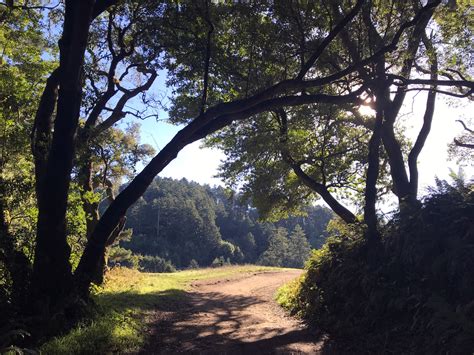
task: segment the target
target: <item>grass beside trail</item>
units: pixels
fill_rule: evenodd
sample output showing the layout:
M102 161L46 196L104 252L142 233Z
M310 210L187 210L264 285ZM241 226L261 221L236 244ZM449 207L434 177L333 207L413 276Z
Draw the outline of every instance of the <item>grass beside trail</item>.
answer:
M117 268L108 273L105 285L97 290L94 299L98 306L92 317L64 335L53 339L42 345L40 349L42 354L88 354L99 353L103 354L118 353L130 353L137 352L144 344L146 340L147 328L153 320L151 316L155 310L167 311L174 310L179 303L184 297L192 281L230 277L242 273L272 270L276 268L247 265L182 271L174 273L142 273L138 271L124 268Z

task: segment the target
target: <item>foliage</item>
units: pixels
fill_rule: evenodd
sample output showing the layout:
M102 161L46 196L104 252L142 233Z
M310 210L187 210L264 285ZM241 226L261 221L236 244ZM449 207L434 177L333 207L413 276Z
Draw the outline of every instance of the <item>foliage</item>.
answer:
M301 225L296 225L294 229L289 237L287 262L285 266L296 268L302 268L309 257L311 252L311 248L304 231L300 226Z
M192 259L189 264L188 267L190 269L198 269L199 267L199 265L196 260Z
M9 11L0 5L0 12L2 19L2 25L0 29L0 45L2 49L0 57L0 196L9 232L15 240L15 246L22 251L31 259L33 258L34 241L32 237L35 233L34 228L37 216L37 210L34 189L34 168L32 158L30 154L30 134L33 127L33 120L47 74L56 65L50 43L41 28L43 24L40 12L33 10L27 14L18 10Z
M55 66L54 53L51 49L51 44L42 29L43 17L39 11L33 10L28 13L15 9L7 9L4 5L0 5L0 150L0 301L0 324L9 324L18 305L25 296L29 283L25 276L33 260L35 241L34 237L38 210L36 204L34 185L34 166L30 151L30 133L33 127L33 121L46 76ZM4 328L1 332L8 332Z
M298 295L304 274L303 275L285 284L278 288L275 295L275 299L279 305L288 310L292 311L295 306L296 299Z
M188 267L192 260L203 266L210 266L214 260L221 258L232 263L255 263L261 254L267 249L275 228L300 229L300 233L294 238L290 238L289 248L285 248L285 261L281 260L267 265L282 265L302 268L305 259L309 254L310 243L315 247L320 246L325 238L325 227L332 215L328 209L318 206L305 208L307 215L292 217L272 223L258 221L258 215L254 208L239 202L239 196L234 193L234 197L221 187L212 188L184 180L161 179L157 178L142 198L134 205L128 214L127 226L134 230L131 240L122 242L121 246L129 249L137 254L157 256L170 261L179 268Z
M157 256L144 255L146 256L141 257L139 263L139 267L140 271L144 272L161 273L166 273L175 272L176 270L173 264L169 261L163 259Z
M354 197L364 209L366 225L378 236L376 206L379 195L392 189L401 204L417 205L418 172L415 163L432 125L436 85L449 87L447 94L472 95L471 67L472 15L470 6L449 1L447 5L435 1L421 2L355 2L350 1L273 3L265 1L230 3L223 2L163 1L60 1L52 16L64 21L58 69L53 71L55 55L40 24L49 14L34 7L14 6L12 1L0 4L0 43L3 51L0 60L0 198L2 243L12 241L10 251L25 253L32 260L35 247L34 275L29 291L39 312L51 317L78 288L86 296L95 271L127 209L138 199L159 172L171 162L183 147L224 127L230 127L210 140L230 154L228 179L244 178L246 194L252 196L254 205L227 208L220 191L212 196L206 188L182 187L144 196L142 207L147 205L150 217L142 230L139 208L129 214L137 225L137 238L128 242L135 251L171 261L181 268L193 263L238 262L262 259L272 264L288 258L292 244L302 251L291 257L301 264L308 246L301 232L296 230L293 244L284 232L282 225L258 223L254 206L260 209L260 217L281 218L295 212L305 214L318 194L324 197L342 188L341 197ZM146 93L162 68L166 70L172 93L169 117L173 123L188 123L125 188L118 199L107 191L110 204L102 219L96 212L99 200L89 175L95 164L95 183L109 191L108 176L117 183L123 175L132 178L137 158L146 159L152 152L119 130L100 131L99 126L106 130L126 116L143 117L157 102ZM397 118L407 90L429 90L423 127L407 159L408 142L396 135ZM404 241L399 249L402 261L417 269L412 260L427 251ZM0 268L6 287L13 289L13 273L5 271L10 262L2 245ZM136 268L140 257L117 247L113 257ZM359 117L358 109L367 97L377 110L376 117ZM73 276L71 272L85 243L87 247ZM320 240L308 234L308 226L301 224L314 247ZM9 289L0 296L2 304L10 302ZM40 105L39 99L47 74L51 73ZM30 131L35 158L35 171L30 153ZM80 190L69 182L83 177ZM145 106L144 110L125 107L133 103ZM343 16L347 19L342 29L336 25ZM311 179L310 191L300 183ZM86 116L84 127L79 124L80 115ZM393 189L385 178L390 171ZM434 82L439 75L449 80ZM278 110L288 116L285 123ZM35 202L34 173L38 203ZM399 223L402 230L409 219ZM81 210L78 190L84 203ZM410 255L412 247L419 255Z
M288 240L287 235L288 233L286 229L281 227L274 230L269 240L269 245L268 247L259 258L258 263L262 265L277 266L283 266L287 261L288 244Z
M216 267L220 267L227 266L231 264L229 258L225 259L223 256L221 256L214 259L211 264L211 267L215 268Z
M71 248L71 253L70 260L74 270L77 265L86 243L86 216L82 205L82 201L79 187L75 184L71 184L71 186L68 201L68 206L66 218L66 224L68 239L68 243Z
M459 165L462 166L472 167L474 163L474 131L471 129L473 120L472 119L468 119L464 121L458 120L459 123L461 123L464 129L453 141L448 147L449 159L456 160Z
M396 353L433 352L467 353L474 347L474 315L472 311L474 294L472 269L474 265L469 245L473 243L472 217L474 213L474 185L457 180L454 186L439 180L438 186L424 201L422 208L407 221L392 220L388 225L379 259L367 259L367 247L359 232L355 230L342 236L329 238L323 248L314 252L307 265L307 271L300 281L281 289L278 298L283 305L329 333L336 342L343 343L352 352L378 352L382 349Z
M128 215L128 225L135 231L132 240L124 245L136 253L154 255L170 260L179 267L186 267L193 258L201 265L209 265L216 256L220 256L220 252L223 247L218 228L215 223L215 217L214 201L206 192L205 188L195 183L189 183L185 181L174 181L170 179L157 180L147 191L142 199L133 207ZM232 246L228 252L232 254Z
M336 108L326 105L313 105L307 107L288 110L286 128L286 132L282 133L283 124L276 114L262 114L251 120L227 127L208 139L207 146L218 147L224 151L226 158L219 168L219 176L231 187L240 186L244 197L257 207L261 216L278 220L300 211L320 198L317 192L305 185L295 173L289 160L297 162L304 166L305 174L315 181L322 182L340 197L350 199L355 203L360 203L366 169L367 142L370 137L369 129L355 123L349 108L343 106ZM384 175L379 182L387 183ZM369 122L371 118L367 117L360 120Z
M258 263L264 265L297 268L302 268L310 255L311 249L303 229L297 224L289 237L288 232L285 228L281 227L275 229L270 237L268 249L260 256Z
M129 123L129 124L122 128L113 127L103 132L93 140L89 148L92 152L93 176L93 185L97 187L100 186L105 189L105 181L109 180L112 184L117 187L122 183L124 178L128 179L132 179L136 172L136 167L139 162L145 163L155 154L155 150L148 144L140 144L140 123Z
M239 266L222 268L191 270L168 274L143 273L125 268L115 268L108 274L105 285L99 288L93 298L97 306L91 314L89 319L85 320L71 331L48 341L39 348L41 352L47 354L77 354L100 353L136 353L145 344L147 331L152 325L155 318L151 317L152 313L158 309L173 311L183 299L190 283L195 280L220 278L227 277L241 273L253 273L273 269L256 266Z
M108 265L111 267L118 266L125 267L133 269L137 269L139 265L140 260L140 256L132 253L130 250L117 246L110 249L108 257Z

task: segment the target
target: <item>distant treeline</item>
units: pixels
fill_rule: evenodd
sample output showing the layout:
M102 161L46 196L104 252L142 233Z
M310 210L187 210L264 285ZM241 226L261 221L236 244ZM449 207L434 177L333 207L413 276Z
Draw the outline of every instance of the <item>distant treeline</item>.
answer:
M157 178L144 195L127 213L127 223L128 233L122 233L126 236L110 252L109 264L137 266L146 271L171 271L174 267L181 268L227 264L254 263L277 266L302 267L309 256L311 248L319 248L326 240L326 227L333 214L329 209L321 206L311 206L307 207L305 216L292 217L275 222L260 222L255 208L241 201L234 191L220 187L211 187L182 179L178 181L168 178Z

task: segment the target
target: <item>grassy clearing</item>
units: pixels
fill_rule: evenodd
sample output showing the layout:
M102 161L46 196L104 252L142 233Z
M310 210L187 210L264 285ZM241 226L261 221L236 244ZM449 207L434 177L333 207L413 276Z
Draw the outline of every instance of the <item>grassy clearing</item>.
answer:
M133 353L138 351L143 345L146 339L146 331L152 320L151 316L155 310L167 311L174 310L183 299L192 281L232 277L238 274L278 269L276 268L247 265L192 270L170 273L157 274L153 273L142 273L136 270L121 268L114 269L108 274L105 285L97 290L94 299L98 306L97 310L91 318L78 326L67 334L53 339L41 346L40 350L42 354L88 354L99 353L103 354L120 353Z

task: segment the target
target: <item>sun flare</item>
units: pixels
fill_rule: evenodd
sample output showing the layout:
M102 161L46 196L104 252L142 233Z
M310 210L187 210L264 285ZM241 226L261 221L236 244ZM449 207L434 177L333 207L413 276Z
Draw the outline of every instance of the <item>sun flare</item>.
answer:
M368 100L366 100L362 106L361 104L359 108L358 109L359 113L365 116L374 116L376 112L373 109L370 105L372 103Z

